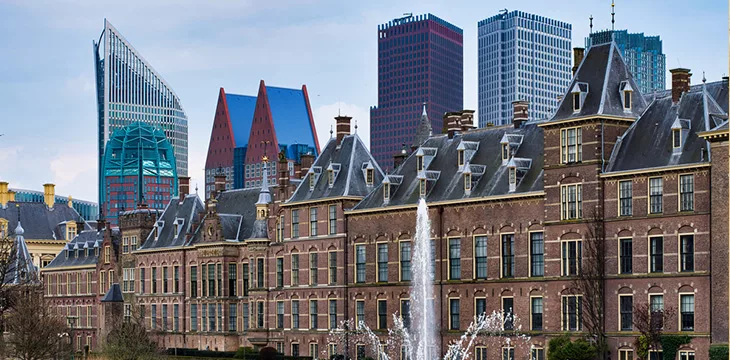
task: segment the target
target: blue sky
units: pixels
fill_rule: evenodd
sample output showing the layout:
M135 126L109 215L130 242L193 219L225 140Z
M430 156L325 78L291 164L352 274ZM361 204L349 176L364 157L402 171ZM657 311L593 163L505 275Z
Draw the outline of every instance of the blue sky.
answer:
M464 108L477 108L476 22L505 8L535 13L573 24L573 46L582 46L588 31L588 16L594 16L594 30L610 28L610 0L408 1L249 0L231 1L158 0L154 1L129 0L112 2L71 0L55 1L0 0L0 135L0 176L14 187L42 190L42 183L54 182L58 194L96 201L97 176L96 117L92 40L98 39L106 17L175 89L189 117L190 173L193 183L203 187L203 169L219 87L224 87L227 92L254 95L262 78L269 85L299 88L303 84L307 84L321 143L329 138L329 127L339 108L359 121L359 134L369 144L368 108L377 103L377 26L410 11L415 14L430 12L464 29ZM668 69L680 66L690 68L694 72L693 83L700 82L704 70L709 81L719 80L728 70L728 3L723 0L616 0L616 28L662 36Z

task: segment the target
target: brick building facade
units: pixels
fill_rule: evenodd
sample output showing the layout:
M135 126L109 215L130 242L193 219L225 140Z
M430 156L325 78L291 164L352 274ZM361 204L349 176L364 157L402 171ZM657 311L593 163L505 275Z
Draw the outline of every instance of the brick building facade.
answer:
M531 354L543 360L549 340L557 334L584 335L583 295L575 289L574 279L588 259L583 251L597 223L606 246L605 325L611 358L632 359L637 332L632 322L634 306L646 303L657 309L674 309L677 317L665 325L665 333L691 335L692 342L679 348L682 359L705 358L710 343L727 343L727 149L728 80L689 87L689 70L677 69L671 92L642 96L614 43L593 46L583 60L553 119L528 123L525 102L515 102L513 125L473 130L473 111L445 114L448 133L429 137L391 173L385 175L356 134L349 134L349 117L337 117L337 136L330 140L316 159L302 158L301 178L291 179L286 155L266 164L276 166L277 186L225 191L226 176L216 176L213 194L204 201L184 188L161 214L138 209L122 216L120 261L113 275L121 283L128 312L139 311L164 346L232 351L241 346L272 346L287 355L322 357L334 351L327 333L345 319L362 320L381 337L393 326L392 314L410 314L409 290L417 202L424 197L429 204L434 258L434 314L440 335L434 347L443 353L450 342L459 338L478 312L506 311L516 314L531 343L514 349L515 359ZM494 358L510 352L509 345L488 337L479 337L475 359ZM72 281L45 270L46 283ZM88 269L107 279L111 270L97 265ZM362 343L347 349L353 357ZM396 358L400 349L387 349Z

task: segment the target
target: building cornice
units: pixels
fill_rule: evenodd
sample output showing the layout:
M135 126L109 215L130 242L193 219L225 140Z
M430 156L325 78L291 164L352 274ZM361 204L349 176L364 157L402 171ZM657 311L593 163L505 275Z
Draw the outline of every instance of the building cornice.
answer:
M279 205L282 207L289 207L302 205L306 205L315 203L332 202L352 200L355 201L361 201L364 197L348 196L339 196L337 197L323 198L311 200L303 200L291 202L284 202Z
M709 141L716 140L722 140L727 139L730 134L730 131L727 129L721 129L719 130L714 130L702 132L698 132L697 135L702 138Z
M90 264L88 265L67 266L51 267L52 268L47 267L41 268L40 271L42 273L47 272L64 271L69 270L90 269L94 269L96 268L96 264Z
M625 176L646 174L664 172L677 171L681 171L693 169L704 168L708 168L712 165L709 163L697 163L693 164L677 165L669 166L665 166L639 169L635 170L620 171L605 173L598 175L602 178L606 178L621 177Z
M525 198L540 197L545 196L545 192L541 190L542 191L536 191L521 193L500 195L472 198L448 200L431 202L427 203L430 207L439 206L457 205L469 203L484 202L507 200L516 200ZM364 213L381 212L386 212L400 210L409 210L416 209L418 205L416 204L408 204L406 205L402 205L374 208L344 211L346 215L355 215Z
M608 115L590 115L581 117L571 118L560 120L543 122L536 125L543 128L547 127L551 127L555 125L559 125L568 123L585 121L590 120L611 120L625 122L633 123L637 119L634 117L627 117Z

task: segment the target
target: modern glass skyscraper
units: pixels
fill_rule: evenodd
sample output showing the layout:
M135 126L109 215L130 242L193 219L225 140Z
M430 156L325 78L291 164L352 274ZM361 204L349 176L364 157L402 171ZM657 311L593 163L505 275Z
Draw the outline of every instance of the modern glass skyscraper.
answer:
M378 26L378 106L370 108L371 143L370 150L382 168L393 168L393 155L401 149L403 144L412 145L416 132L416 128L422 115L424 102L435 133L441 133L443 124L443 113L462 110L463 106L463 30L431 14L409 16Z
M478 22L478 127L484 127L489 123L496 125L503 125L512 121L512 101L529 101L529 119L544 119L550 117L558 104L558 97L564 94L571 78L571 24L521 11L513 11L499 14Z
M179 99L172 89L165 81L116 29L105 18L104 27L99 42L94 41L93 45L95 61L98 116L99 182L99 204L103 205L103 195L106 185L101 171L105 147L113 132L135 122L144 122L162 130L173 147L177 163L177 174L187 177L188 161L188 121Z
M605 30L591 34L585 38L585 46L587 51L593 44L601 44L610 42L612 36L633 76L643 94L650 94L659 91L665 90L666 84L666 57L662 50L662 41L659 36L645 36L644 33L630 33L626 30Z

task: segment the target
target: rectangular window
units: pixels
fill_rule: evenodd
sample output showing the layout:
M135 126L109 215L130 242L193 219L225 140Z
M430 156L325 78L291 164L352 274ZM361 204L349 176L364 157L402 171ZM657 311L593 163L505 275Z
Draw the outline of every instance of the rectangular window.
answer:
M364 283L366 280L366 256L365 249L366 251L365 245L356 245L356 283Z
M388 243L381 243L377 245L378 251L378 257L377 261L378 271L378 277L377 282L388 282Z
M209 320L208 329L210 331L217 331L216 324L216 308L215 304L209 304L208 307L208 322Z
M620 331L632 331L633 327L633 296L619 296L620 304Z
M515 265L514 258L515 254L514 243L514 234L503 234L502 237L502 278L511 278L515 276Z
M655 273L659 273L663 272L663 237L650 237L650 272Z
M695 299L694 295L690 294L684 294L680 296L680 301L681 331L694 331L694 321L695 303Z
M461 277L461 239L449 239L449 280L459 280Z
M315 300L310 300L310 329L317 329L318 327L318 320L317 305L317 301Z
M140 268L140 294L145 294L146 288L145 290L146 279L145 272L145 268ZM197 296L197 295L198 294L194 295ZM192 292L191 295L192 297Z
M365 301L363 300L356 300L356 326L358 326L365 321Z
M168 280L168 267L166 266L162 268L163 272L162 278L163 286L163 293L165 294L169 293Z
M283 271L284 273L283 264L283 258L277 258L276 261L276 286L279 288L283 287L283 277L284 279Z
M298 343L292 343L291 346L291 356L294 357L298 357L300 356L299 345Z
M694 211L694 179L692 174L687 175L680 175L680 187L679 191L680 195L680 211Z
M474 238L475 244L475 263L476 279L487 279L487 236L478 236ZM435 256L435 252L433 255Z
M502 360L515 360L514 348L504 347L506 348L502 348Z
M561 186L561 216L562 220L582 219L582 184L575 184L573 185L565 185Z
M248 331L250 326L250 319L249 304L247 303L242 304L243 325L243 329L244 331Z
M693 351L680 351L679 354L679 360L695 360L695 352Z
M318 281L318 254L316 253L310 253L310 285L315 286L317 285Z
M248 296L249 292L250 282L250 277L249 273L250 269L249 268L249 264L242 264L243 288L243 296Z
M337 206L335 205L330 205L329 208L329 234L332 235L337 233Z
M449 299L449 330L459 330L460 324L459 322L460 318L460 299Z
M196 304L192 304L190 305L191 317L191 330L194 331L198 331L198 305Z
M626 181L619 181L619 198L620 216L632 216L632 180Z
M663 327L663 320L664 302L662 294L650 294L649 296L650 312L651 320L652 327L662 329Z
M265 276L264 269L264 259L262 258L258 258L257 261L257 287L259 288L263 288L265 287L264 280Z
M619 266L621 274L632 274L632 257L633 253L632 240L631 238L619 239L620 245L620 249Z
M151 307L151 329L154 330L156 329L157 325L157 317L156 319L157 311L157 306L156 304L152 304Z
M309 219L310 225L310 236L317 236L317 209L318 208L314 207L309 209L310 215Z
M531 276L536 277L540 277L544 276L544 232L531 232L530 235L530 266Z
M229 263L228 266L228 294L231 298L236 296L237 282L237 267L235 263Z
M277 301L276 304L276 326L279 330L284 328L284 302L282 301Z
M531 352L531 360L545 360L545 354L544 349L540 348L533 348Z
M295 209L291 210L291 212L292 216L291 217L291 238L298 238L299 236L299 211L300 210Z
M291 286L299 286L299 254L292 254L291 257Z
M177 332L178 330L179 332L179 304L173 304L173 331Z
M229 305L229 312L228 327L228 331L231 332L235 332L237 331L236 327L237 323L237 304L233 303Z
M579 274L582 263L582 241L578 240L562 241L562 276L575 276Z
M174 275L173 284L173 292L176 293L180 293L180 267L178 266L174 266L173 269L173 277Z
M276 240L279 242L283 241L284 235L284 224L285 218L282 214L277 222L276 227Z
M623 350L619 350L619 360L633 360L633 350L621 349Z
M411 281L411 242L400 242L400 273L401 281Z
M486 315L486 298L481 297L483 298L475 298L475 318Z
M650 178L649 184L650 202L650 214L658 214L663 212L663 178L659 177Z
M582 162L582 129L579 127L575 128L561 129L561 153L562 163L566 164L578 162Z
M388 317L387 308L387 304L386 300L380 299L378 301L377 299L378 310L377 308L378 321L377 328L382 330L387 329L387 315Z
M514 299L511 297L503 297L502 300L502 309L504 317L504 330L513 330L514 326Z
M215 264L208 264L207 266L207 270L208 296L212 297L216 295L215 290Z
M475 360L487 360L487 348L483 346L479 346L475 347Z
M365 353L366 355L366 352L365 345L360 344L356 344L356 356L355 360L366 360Z
M152 294L156 294L157 292L157 269L156 267L152 267L151 276L151 280Z
M337 304L336 300L329 300L329 328L332 329L336 329L337 327Z
M536 331L543 330L543 297L532 297L531 300L531 330Z
M313 360L317 360L319 357L318 343L310 343L310 356L312 359Z
M408 299L402 299L400 302L400 310L401 318L403 322L403 326L407 329L411 329L411 319L410 304L410 300Z
M300 325L299 308L299 300L292 300L291 306L292 320L292 328L295 329L299 329Z
M264 328L264 303L262 302L257 302L257 327L260 328Z
M694 271L694 235L680 235L680 259L681 264L680 272L690 272Z
M582 296L577 295L562 296L562 331L582 331Z
M216 264L217 272L217 277L216 275L217 283L217 296L223 296L223 280L222 265L223 264L220 263ZM220 312L222 313L222 309Z
M329 271L329 285L333 285L337 283L337 253L334 251L332 251L328 253Z

